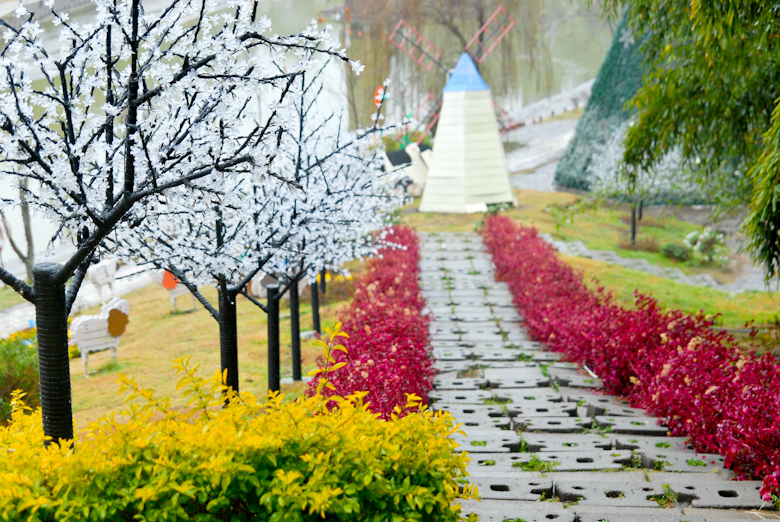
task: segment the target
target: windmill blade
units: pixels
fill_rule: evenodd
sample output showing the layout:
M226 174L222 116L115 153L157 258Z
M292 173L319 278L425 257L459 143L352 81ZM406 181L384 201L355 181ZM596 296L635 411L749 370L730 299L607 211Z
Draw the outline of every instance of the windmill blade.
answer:
M414 119L419 122L416 130L421 132L421 135L417 142L419 145L439 120L442 104L442 97L435 98L429 93L418 106L414 114Z
M503 6L499 6L491 16L466 45L466 51L480 64L484 61L497 45L515 25L515 21L504 8Z
M447 70L438 60L442 53L442 51L405 21L401 18L388 39L419 65L428 71L435 65L446 72Z

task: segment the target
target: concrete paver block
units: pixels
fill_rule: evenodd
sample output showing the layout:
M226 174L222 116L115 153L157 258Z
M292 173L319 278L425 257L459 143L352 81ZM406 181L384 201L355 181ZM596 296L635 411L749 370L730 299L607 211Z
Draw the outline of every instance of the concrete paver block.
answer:
M650 417L614 417L598 416L593 419L600 427L610 427L612 433L618 433L642 435L665 435L669 429L665 426L656 424L658 419Z
M467 405L436 402L431 405L432 411L449 411L459 422L467 422L472 419L492 417L508 417L504 409L499 406L493 405Z
M584 471L607 470L622 470L623 466L631 464L633 456L630 450L596 450L594 451L551 451L531 453L517 453L520 457L518 462L526 463L535 458L542 462L548 462L555 464L554 471Z
M680 495L680 503L689 501L692 507L719 509L766 509L771 507L760 498L759 491L762 481L734 481L724 480L716 474L678 473L665 473L661 474L649 474L653 484L659 484L668 483L673 491Z
M664 471L673 472L702 473L708 473L717 472L726 474L730 476L735 475L729 470L724 468L725 458L719 455L703 454L697 454L691 451L671 451L664 449L655 448L655 450L646 449L642 451L642 466L652 469L657 469L662 466Z
M601 480L591 481L585 479L581 480L555 480L555 494L560 500L572 502L577 501L579 505L588 505L626 507L657 507L658 503L648 496L665 494L661 484L655 484L642 481L624 481L620 482L605 480L602 475Z
M571 510L576 512L577 522L706 522L706 517L698 515L689 515L685 514L679 509L666 509L657 507L653 508L635 508L598 506L591 506L577 505L570 508Z
M549 402L557 403L562 402L560 394L551 388L529 389L500 388L492 390L495 399L507 399L514 403L534 401Z
M515 429L521 429L525 431L560 433L572 433L577 432L592 425L592 419L585 417L581 418L573 417L518 417L512 417L512 427Z
M466 435L456 433L451 436L460 446L455 451L466 451L470 453L516 453L520 445L520 437L514 432L510 430L487 430L468 428L462 428Z
M468 477L469 482L477 486L482 499L513 500L537 501L543 498L551 498L553 491L553 484L551 479L537 478L528 479L520 477L505 476L507 477L475 475Z
M686 443L686 437L657 437L641 436L619 435L615 437L616 443L616 448L635 450L640 453L660 451L685 451L691 449Z
M516 368L493 368L485 369L483 373L485 377L489 382L491 387L512 388L527 388L540 387L549 385L549 378L543 375L540 368L534 367L518 367Z
M612 437L595 434L578 434L524 433L520 436L526 444L527 451L531 452L552 451L558 452L567 451L572 451L576 452L585 451L601 451L613 449L614 443Z
M577 413L577 407L575 403L552 402L532 400L533 401L512 402L505 405L510 416L531 417L566 417L564 416L576 417Z
M479 522L503 522L507 520L524 520L528 522L549 522L553 520L557 522L576 522L576 516L573 507L566 508L560 503L486 500L480 502L468 500L460 501L462 508L461 515L466 516L472 513L479 516Z
M440 401L449 403L466 404L483 404L483 401L494 398L492 392L484 390L466 390L462 391L441 389L437 389L428 393L429 400L436 401Z
M466 348L445 348L433 347L433 357L438 360L464 360L470 358L472 354L472 351Z
M555 362L560 360L563 355L557 352L543 351L539 351L533 358L534 361L539 362Z

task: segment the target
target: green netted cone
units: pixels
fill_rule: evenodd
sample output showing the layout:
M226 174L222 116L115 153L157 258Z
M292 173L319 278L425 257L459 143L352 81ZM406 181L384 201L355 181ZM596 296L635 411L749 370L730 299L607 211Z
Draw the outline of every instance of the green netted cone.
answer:
M617 28L613 41L593 85L591 96L577 125L575 133L557 167L554 180L557 185L584 190L588 190L587 170L591 163L595 145L606 143L619 126L629 118L630 114L624 110L624 103L633 97L641 86L644 69L642 56L639 47L639 41L633 42L625 38L627 17L625 12Z

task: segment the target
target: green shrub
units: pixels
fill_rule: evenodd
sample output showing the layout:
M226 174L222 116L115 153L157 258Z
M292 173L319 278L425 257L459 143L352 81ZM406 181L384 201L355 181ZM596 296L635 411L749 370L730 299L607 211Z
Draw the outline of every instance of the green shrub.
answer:
M74 344L71 344L68 349L69 359L74 359L78 358L82 355L78 346Z
M270 394L267 401L258 401L249 393L238 396L220 384L219 374L208 380L199 377L186 358L176 362L181 377L178 387L190 401L185 408L172 408L170 401L138 387L133 380L122 377L120 391L127 392L128 409L115 417L113 413L81 433L74 452L66 442L44 448L40 410L26 416L17 398L11 424L0 432L0 520L72 521L91 520L252 520L296 522L323 520L366 521L423 520L457 522L460 508L452 503L457 498L475 498L476 489L467 485L459 492L469 457L454 450L455 440L446 437L456 429L451 415L431 412L412 394L404 408L412 413L386 421L370 411L364 402L365 392L345 397L315 395L290 401L278 394ZM337 364L329 372L338 372Z
M680 261L687 261L691 256L691 250L685 245L674 243L668 243L662 247L662 252L666 257Z
M37 351L36 330L32 329L13 334L8 339L0 339L0 423L6 423L11 418L11 401L13 390L20 390L26 394L25 401L32 407L37 407L39 402L38 360Z

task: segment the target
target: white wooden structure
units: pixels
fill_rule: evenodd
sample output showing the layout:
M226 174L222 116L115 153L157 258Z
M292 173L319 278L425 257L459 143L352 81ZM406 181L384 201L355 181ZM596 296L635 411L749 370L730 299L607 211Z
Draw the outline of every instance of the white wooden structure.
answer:
M195 309L197 304L196 299L185 285L178 282L173 275L165 270L157 270L152 273L154 280L168 291L171 303L172 312L176 311L176 298L180 296L190 294L192 298L192 309Z
M486 212L488 203L515 203L511 189L493 103L489 88L480 75L469 55L464 52L443 91L443 101L434 144L432 163L428 171L428 177L419 208L419 212L464 213Z
M104 289L108 288L110 297L114 297L114 293L113 284L115 283L117 270L118 269L117 260L113 259L108 259L94 265L87 270L87 275L95 288L101 301L103 300Z
M115 297L102 307L100 315L92 316L82 316L74 319L71 325L71 341L78 346L83 364L85 377L89 377L88 370L88 364L89 354L110 349L112 358L116 362L117 350L129 319L129 304L127 300Z

